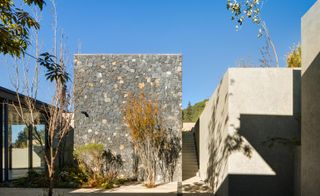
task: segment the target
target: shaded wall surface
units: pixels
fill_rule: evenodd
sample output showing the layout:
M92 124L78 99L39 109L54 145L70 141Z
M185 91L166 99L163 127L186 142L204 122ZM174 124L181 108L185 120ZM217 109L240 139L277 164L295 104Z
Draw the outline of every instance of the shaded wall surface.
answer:
M302 122L301 169L301 190L302 196L313 196L320 195L320 150L319 146L320 140L320 106L319 102L320 98L320 3L318 0L309 11L302 17Z
M75 119L74 123L75 129L75 145L81 145L89 143L100 143L104 144L106 148L117 154L121 155L124 163L122 174L128 176L132 176L137 166L135 163L133 155L133 149L131 145L128 127L124 124L123 115L124 106L129 92L137 94L144 92L147 97L159 101L164 120L167 128L172 129L173 134L177 135L181 138L182 121L181 114L182 85L181 81L182 77L182 59L181 55L75 55L75 93L76 97L75 108ZM175 176L175 180L181 179L181 159L179 163ZM87 113L87 118L83 113ZM161 175L156 178L161 178Z
M294 195L295 177L296 169L295 153L297 149L296 142L300 137L300 70L284 68L230 68L211 97L199 119L200 157L200 177L210 183L216 195L245 196L268 195L279 196Z

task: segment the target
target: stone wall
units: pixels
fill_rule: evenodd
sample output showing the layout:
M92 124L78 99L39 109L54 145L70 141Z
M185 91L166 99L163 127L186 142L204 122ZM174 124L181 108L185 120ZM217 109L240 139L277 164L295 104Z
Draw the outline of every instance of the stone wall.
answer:
M199 119L200 151L200 177L204 180L208 180L217 196L271 196L294 195L295 176L297 171L295 157L297 146L295 142L300 139L300 70L285 68L229 68L217 88L209 100Z
M302 196L316 196L320 195L320 150L319 146L320 140L320 106L319 102L320 98L320 3L318 0L309 11L302 17L302 93L302 118L301 157L301 190Z
M106 149L109 149L116 154L120 154L124 162L122 175L127 176L132 176L135 168L134 164L133 151L130 140L128 127L124 124L122 111L129 92L136 93L144 92L148 98L158 100L161 108L166 126L172 129L174 133L181 138L182 120L181 112L182 92L182 59L181 55L76 55L74 70L75 76L74 80L75 88L75 119L74 123L75 129L75 146L90 143L101 143L105 145ZM181 159L179 161L174 180L181 180ZM158 180L161 180L161 176L157 176ZM88 113L87 117L82 113Z

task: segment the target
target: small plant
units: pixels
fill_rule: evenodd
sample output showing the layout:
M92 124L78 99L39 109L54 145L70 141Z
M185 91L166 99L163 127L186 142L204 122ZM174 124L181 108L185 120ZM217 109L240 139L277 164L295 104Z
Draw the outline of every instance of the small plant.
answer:
M56 186L62 188L75 188L80 187L88 181L88 176L81 170L77 167L65 167L59 172L58 173L57 177Z
M103 178L103 156L104 148L103 144L89 144L81 146L80 146L76 149L75 153L75 157L76 157L79 163L79 168L89 177L88 182L89 186L94 187L101 183L101 182Z
M37 172L33 170L29 170L31 171L28 171L27 176L25 177L20 178L13 181L12 182L13 186L20 187L28 187L32 188L43 187L47 187L48 185L48 177L46 173L42 172Z
M105 178L109 181L113 181L117 179L119 174L119 170L121 169L123 165L123 161L122 160L121 155L114 155L109 148L106 152L105 150L102 155L106 164L105 165Z
M287 56L286 62L287 60L287 66L291 68L296 68L301 67L302 62L301 51L301 45L299 44L295 46L291 49L290 53Z
M120 155L115 155L109 150L105 150L103 144L86 144L88 145L79 146L75 151L75 156L77 159L79 166L79 168L87 178L86 185L89 187L97 187L108 188L113 187L114 181L118 179L119 171L122 167L123 163Z

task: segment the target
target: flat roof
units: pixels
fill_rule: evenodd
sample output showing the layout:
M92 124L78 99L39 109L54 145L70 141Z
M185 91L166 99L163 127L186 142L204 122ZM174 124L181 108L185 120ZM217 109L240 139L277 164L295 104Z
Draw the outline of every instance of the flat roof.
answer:
M10 101L8 102L13 102L18 103L17 93L16 92L6 88L0 86L0 99L1 101L6 100ZM36 107L39 108L44 106L48 106L50 105L46 103L38 100L34 100L36 101ZM21 104L26 105L24 99L24 98L29 97L20 93L18 93L21 103Z

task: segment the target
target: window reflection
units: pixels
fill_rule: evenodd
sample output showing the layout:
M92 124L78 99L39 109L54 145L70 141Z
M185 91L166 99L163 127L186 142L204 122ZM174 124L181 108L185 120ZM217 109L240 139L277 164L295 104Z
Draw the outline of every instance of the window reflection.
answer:
M27 175L28 170L30 166L29 161L31 158L29 154L29 147L30 149L29 140L29 129L24 122L17 112L15 107L9 104L8 111L8 134L9 150L9 179L14 179L22 177ZM37 118L39 123L35 126L32 132L32 163L33 169L40 170L44 168L44 156L41 144L41 142L44 146L45 129L45 125L40 119L40 115L37 113L32 116ZM27 109L24 109L24 118L30 118L31 116Z

